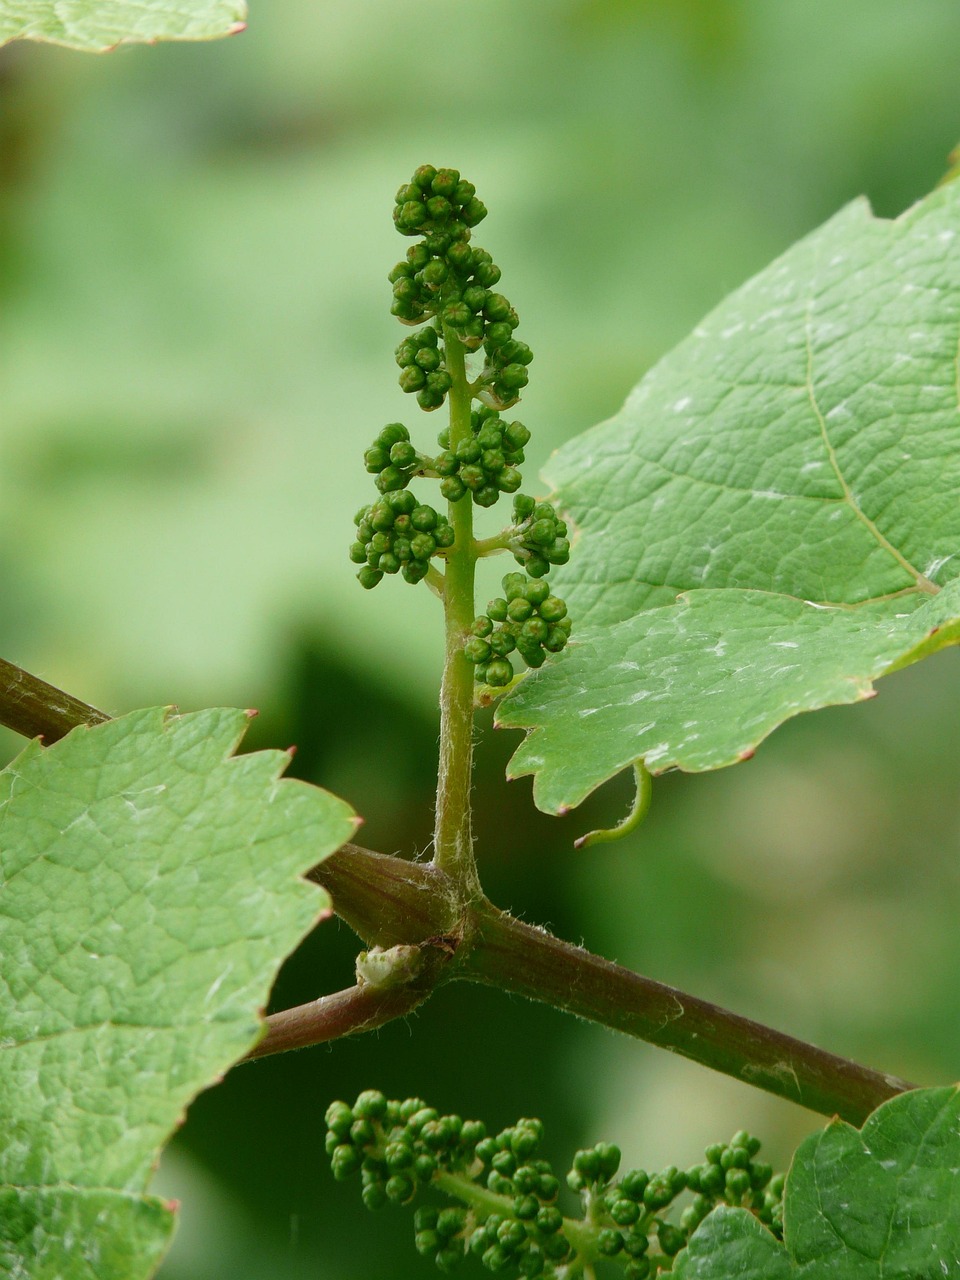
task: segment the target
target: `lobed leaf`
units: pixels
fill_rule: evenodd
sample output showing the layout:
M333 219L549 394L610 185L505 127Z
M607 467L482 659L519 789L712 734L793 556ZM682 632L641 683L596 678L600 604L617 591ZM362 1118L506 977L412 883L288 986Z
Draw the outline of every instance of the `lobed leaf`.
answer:
M535 774L535 801L547 812L561 812L638 758L652 771L713 769L742 760L780 723L799 712L869 697L874 679L960 639L960 370L960 184L947 184L894 221L876 219L863 201L848 207L728 298L639 384L619 414L560 449L550 468L556 499L580 531L574 555L555 581L577 625L569 649L518 687L501 705L497 723L531 731L511 762L511 776Z
M717 1208L697 1229L673 1270L678 1280L730 1280L732 1276L770 1280L930 1280L960 1275L960 1196L956 1177L960 1162L960 1091L954 1087L913 1091L886 1102L867 1119L861 1132L839 1119L805 1141L797 1151L787 1181L784 1205L784 1244L780 1244L747 1210Z
M325 893L299 877L349 838L357 821L343 802L307 784L279 778L289 758L276 750L233 757L248 719L240 710L214 710L176 717L160 709L140 711L93 728L79 728L48 749L33 741L0 775L0 1272L28 1279L135 1280L152 1274L173 1232L173 1207L144 1193L159 1153L190 1100L249 1050L262 1034L262 1012L278 964L330 905Z
M243 29L247 6L242 0L72 0L0 0L0 45L19 39L49 42L87 51L105 51L124 43L151 43L163 40L203 40L233 34Z

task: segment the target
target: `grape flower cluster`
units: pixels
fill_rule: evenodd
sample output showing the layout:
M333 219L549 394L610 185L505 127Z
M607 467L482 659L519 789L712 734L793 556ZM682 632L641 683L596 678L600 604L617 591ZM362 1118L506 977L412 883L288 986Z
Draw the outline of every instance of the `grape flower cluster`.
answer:
M402 422L385 425L364 453L364 462L381 496L377 502L362 507L355 515L356 535L349 552L362 587L373 588L387 575L399 575L411 584L425 579L440 594L443 577L433 565L461 552L478 556L508 551L524 572L504 580L505 599L493 601L464 638L464 652L475 667L478 682L501 688L513 680L512 653L533 668L564 647L572 627L564 604L538 581L555 565L566 564L571 553L567 527L552 505L521 493L521 467L531 432L522 422L502 417L525 385L532 352L514 336L519 318L508 300L494 289L502 274L487 252L472 245L472 230L486 215L486 208L456 170L423 165L397 193L393 218L400 233L419 239L390 273L393 290L392 314L414 330L396 349L401 385L428 412L450 400L450 425L438 433L439 453L420 453ZM469 537L470 522L457 515L460 502L489 509L503 494L513 495L513 522L496 537L469 547L458 545L457 526ZM416 477L438 481L441 495L449 505L447 518L411 496L408 487ZM470 382L465 361L482 350L483 366Z
M713 1207L723 1203L750 1209L777 1237L782 1237L784 1178L756 1159L760 1143L742 1130L727 1143L707 1148L704 1162L684 1172L673 1166L652 1174L638 1168L616 1178L622 1158L619 1148L606 1142L576 1153L565 1183L581 1199L581 1217L567 1218L558 1206L562 1183L539 1153L544 1128L538 1119L524 1119L492 1136L481 1121L440 1114L419 1098L389 1102L380 1091L362 1092L352 1106L336 1101L328 1108L326 1145L335 1178L341 1181L360 1173L363 1203L372 1211L389 1204L408 1205L429 1187L460 1203L453 1207L420 1206L415 1213L415 1246L421 1255L432 1258L441 1272L450 1273L470 1254L493 1274L560 1280L605 1257L623 1266L625 1280L646 1280L672 1268L672 1261ZM693 1193L675 1225L665 1215L684 1192Z

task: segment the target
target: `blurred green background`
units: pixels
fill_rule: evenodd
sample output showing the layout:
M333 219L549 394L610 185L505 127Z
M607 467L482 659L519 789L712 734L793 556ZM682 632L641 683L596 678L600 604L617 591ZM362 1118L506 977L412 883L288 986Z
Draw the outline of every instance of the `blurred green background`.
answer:
M440 637L434 599L397 583L362 593L345 556L352 513L370 494L358 454L381 425L413 411L397 387L386 271L404 250L389 221L393 191L421 161L458 166L492 210L477 239L494 253L536 359L521 416L535 430L526 476L563 440L613 412L643 372L729 290L860 192L893 216L935 184L960 133L960 11L953 0L541 0L494 0L419 7L382 0L256 0L246 35L210 45L127 49L102 58L25 45L0 52L0 328L3 422L0 438L0 653L110 711L157 703L259 706L254 744L299 745L293 770L347 797L365 817L364 841L385 851L422 852L429 839ZM564 821L535 814L527 781L504 787L507 735L483 734L477 791L483 875L494 900L635 968L841 1052L928 1084L960 1075L958 658L953 651L885 682L875 702L792 721L743 769L659 780L648 824L624 844L573 853L577 833L620 816L629 792L618 780ZM540 1114L557 1162L586 1141L619 1140L631 1164L686 1163L742 1125L760 1133L779 1164L818 1118L660 1052L481 989L454 987L379 1034L241 1068L198 1100L162 1165L159 1186L184 1201L182 1227L163 1280L407 1279L431 1272L413 1250L409 1214L365 1215L355 1188L333 1184L322 1157L323 1111L330 1100L373 1085L502 1124ZM274 996L278 1008L349 982L356 939L332 922L287 963Z

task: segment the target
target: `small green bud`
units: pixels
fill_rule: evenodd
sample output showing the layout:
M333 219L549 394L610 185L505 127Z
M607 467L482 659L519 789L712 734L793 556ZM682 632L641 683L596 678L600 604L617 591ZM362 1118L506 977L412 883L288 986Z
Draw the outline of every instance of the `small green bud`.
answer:
M437 1233L446 1239L453 1237L464 1229L467 1219L467 1215L465 1209L455 1208L446 1208L439 1213L436 1226Z
M624 1252L632 1258L641 1258L649 1249L649 1238L644 1230L629 1230L623 1233L623 1242Z
M342 1101L334 1101L327 1109L325 1116L325 1122L329 1131L342 1136L347 1134L355 1118L352 1109Z
M610 1208L610 1216L617 1225L625 1227L631 1225L637 1221L639 1216L639 1207L632 1199L621 1198L614 1201Z
M517 641L514 635L504 629L493 633L489 638L488 644L492 652L498 657L504 658L515 650L517 646Z
M487 666L486 683L494 687L502 687L510 683L513 677L513 669L510 663L505 659L496 659Z
M386 1181L385 1190L387 1198L392 1204L406 1204L415 1194L415 1184L410 1178L402 1174L394 1174Z
M434 1254L440 1246L440 1238L435 1230L426 1229L421 1231L417 1231L414 1238L415 1248L422 1256L430 1256Z
M657 1231L658 1241L663 1252L669 1257L675 1256L686 1243L685 1233L677 1227L667 1222L660 1222Z
M486 640L479 638L473 638L464 644L464 654L468 661L475 664L486 663L489 661L491 654L491 646Z
M439 486L441 495L450 502L456 502L461 500L467 492L467 488L459 476L451 475L442 479Z
M509 1252L513 1253L526 1241L526 1229L522 1223L513 1219L508 1219L500 1225L497 1234L497 1240L500 1245Z
M603 1256L613 1257L623 1249L623 1241L619 1232L608 1228L600 1231L597 1236L597 1249Z
M653 1265L649 1258L644 1257L631 1262L626 1266L624 1274L626 1280L646 1280L651 1274Z
M377 585L381 580L383 576L382 572L369 566L365 566L358 571L357 578L363 588L367 589L371 589Z
M643 1200L645 1191L650 1181L649 1176L644 1170L632 1170L623 1176L620 1182L619 1187L623 1195L638 1203Z
M540 1208L536 1216L536 1226L543 1235L552 1235L559 1231L563 1224L563 1214L553 1206L545 1206Z
M399 380L399 385L404 392L413 393L424 387L426 383L426 373L416 364L410 364L402 370Z
M483 1252L481 1259L483 1266L493 1273L501 1272L511 1265L511 1256L499 1245L492 1245Z
M433 537L426 533L422 533L417 535L411 540L410 545L411 553L415 559L427 562L434 553L436 549L436 543Z
M413 561L403 564L401 570L401 576L409 583L414 584L422 580L426 577L429 571L429 563L422 561Z
M354 1146L347 1144L341 1144L335 1148L331 1157L331 1169L336 1180L346 1180L359 1170L363 1158Z
M364 1187L361 1194L362 1201L368 1210L375 1211L384 1207L387 1202L387 1197L382 1183L375 1183L371 1182Z
M431 372L439 369L442 362L441 356L438 350L433 347L422 347L417 350L414 357L415 364L426 372Z
M401 1172L411 1166L414 1161L414 1154L412 1149L408 1144L401 1142L393 1142L387 1144L384 1154L384 1161L388 1170L392 1173Z
M498 1195L510 1196L514 1193L514 1188L510 1178L497 1172L496 1170L491 1170L486 1179L486 1184L489 1190Z
M511 308L510 304L504 295L497 293L490 293L483 307L483 314L487 320L494 323L505 321L509 315Z
M489 289L499 281L501 277L501 272L499 268L491 262L478 262L474 272L474 277L478 284Z
M559 1194L560 1186L558 1179L551 1174L543 1173L540 1178L537 1193L542 1202L551 1202L555 1200Z
M417 452L414 446L408 441L401 441L392 446L390 452L390 462L399 467L406 468L415 464L417 460Z
M545 649L549 652L554 653L561 652L566 646L568 639L567 634L558 627L549 627L547 635L542 642Z
M436 171L430 185L433 194L449 197L453 195L460 181L459 170L448 168L441 168Z
M725 1182L727 1195L735 1204L751 1190L750 1174L746 1170L739 1168L732 1168L727 1171Z
M515 1216L522 1221L529 1221L535 1219L540 1209L540 1205L538 1199L533 1195L527 1195L519 1196L515 1199L513 1209Z
M386 1114L387 1100L384 1094L377 1090L366 1090L360 1093L354 1105L353 1109L355 1116L371 1120L379 1120Z
M385 494L405 487L411 478L403 470L391 464L378 475L375 483L378 489Z
M540 603L539 611L541 618L548 622L556 622L563 618L567 615L567 607L564 601L554 596L549 596Z
M465 241L458 241L450 245L446 254L446 259L449 265L460 273L469 271L474 261L474 252Z
M439 1212L434 1206L419 1206L414 1214L414 1226L416 1231L422 1231L433 1230L436 1228L439 1216Z

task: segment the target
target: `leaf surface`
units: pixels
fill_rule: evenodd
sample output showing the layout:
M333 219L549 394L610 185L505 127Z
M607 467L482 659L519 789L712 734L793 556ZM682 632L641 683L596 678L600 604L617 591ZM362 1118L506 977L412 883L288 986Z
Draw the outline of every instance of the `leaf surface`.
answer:
M960 186L950 183L894 221L875 219L864 202L852 204L723 302L685 341L648 373L616 416L558 451L549 469L558 502L579 530L571 563L557 574L556 590L568 601L576 632L567 651L521 684L500 706L498 724L531 730L512 761L511 776L534 773L537 804L554 813L576 804L607 778L641 757L652 771L714 769L743 759L780 723L799 712L871 696L873 679L960 639L960 371Z
M18 39L50 42L85 51L105 51L123 43L151 43L163 40L203 40L235 33L243 28L247 6L242 0L71 0L0 0L0 45Z
M912 1091L886 1102L868 1118L861 1132L839 1119L805 1141L797 1151L787 1181L784 1205L785 1243L780 1243L746 1210L719 1207L703 1222L677 1259L676 1280L730 1280L732 1276L770 1280L939 1280L960 1275L960 1095L955 1087Z
M0 775L0 1272L31 1280L135 1280L152 1274L173 1232L173 1207L143 1193L161 1149L191 1099L253 1046L262 1032L261 1013L279 963L330 906L325 894L299 877L348 839L357 822L344 802L306 784L279 777L289 758L276 750L233 757L248 720L244 712L222 709L169 718L161 709L135 712L91 729L79 728L46 750L33 741Z

